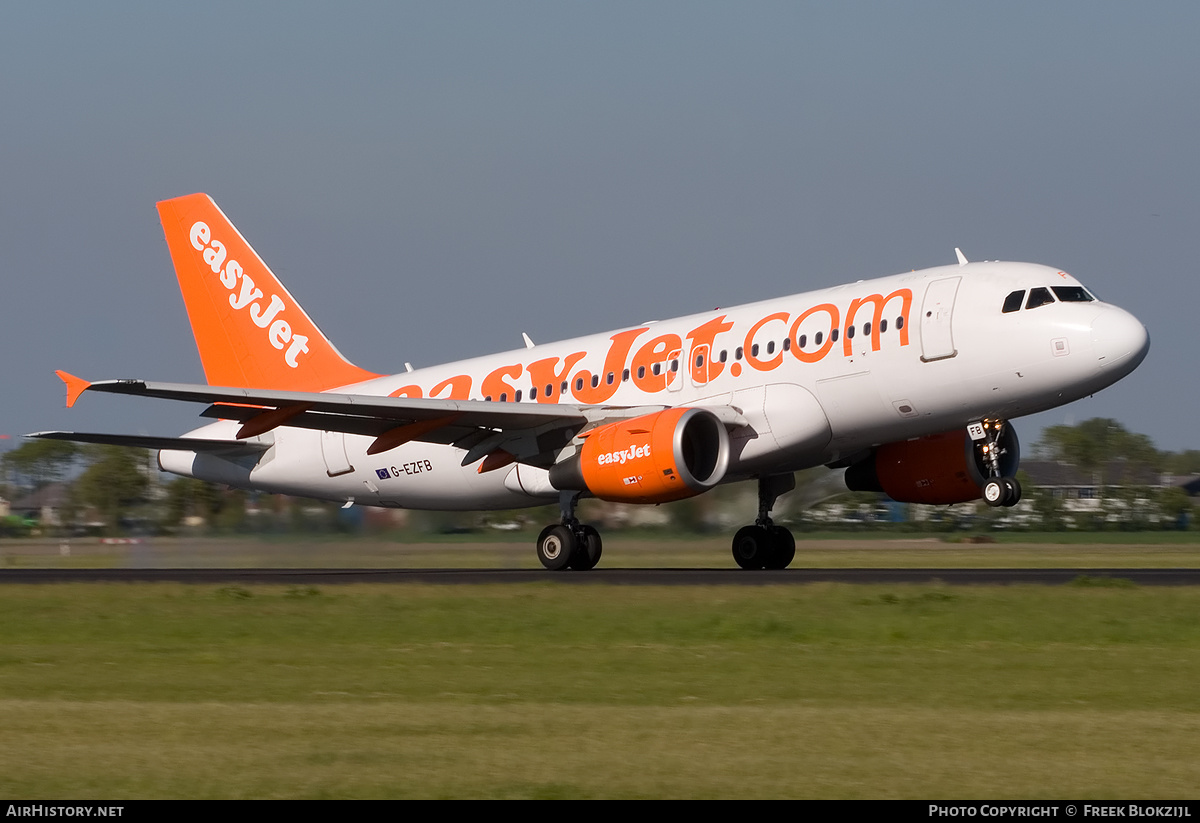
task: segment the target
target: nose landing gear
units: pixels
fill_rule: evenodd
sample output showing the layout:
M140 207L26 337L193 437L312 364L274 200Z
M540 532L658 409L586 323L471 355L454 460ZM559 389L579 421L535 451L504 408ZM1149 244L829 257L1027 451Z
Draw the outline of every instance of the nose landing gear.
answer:
M1000 457L1005 452L1000 442L1007 423L1002 420L986 420L968 425L968 432L975 442L984 441L980 447L984 464L988 471L988 477L982 488L984 502L991 507L1013 507L1021 500L1022 490L1018 481L1013 477L1002 476Z

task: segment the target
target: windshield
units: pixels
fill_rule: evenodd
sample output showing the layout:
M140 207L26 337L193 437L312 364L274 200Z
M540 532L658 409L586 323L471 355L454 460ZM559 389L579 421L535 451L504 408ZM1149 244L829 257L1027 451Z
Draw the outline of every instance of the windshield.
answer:
M1081 286L1056 286L1051 288L1061 302L1092 302L1095 298Z

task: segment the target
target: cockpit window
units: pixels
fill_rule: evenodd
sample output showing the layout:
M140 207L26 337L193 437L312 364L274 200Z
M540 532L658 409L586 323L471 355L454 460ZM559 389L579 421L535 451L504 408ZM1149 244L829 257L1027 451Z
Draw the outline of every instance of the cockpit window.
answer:
M1030 290L1029 297L1025 307L1027 309L1033 309L1054 302L1054 298L1051 294L1048 288L1041 287Z
M1020 310L1025 296L1025 290L1011 292L1006 298L1003 305L1003 313L1008 313Z
M1081 286L1056 286L1051 288L1054 293L1061 302L1090 302L1096 299Z

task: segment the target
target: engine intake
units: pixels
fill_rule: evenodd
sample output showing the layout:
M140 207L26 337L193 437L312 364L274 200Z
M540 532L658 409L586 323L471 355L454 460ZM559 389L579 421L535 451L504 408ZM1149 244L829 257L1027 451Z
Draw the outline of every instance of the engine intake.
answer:
M615 502L660 503L691 497L712 488L724 477L730 458L729 438L725 427L715 415L701 408L675 408L603 426L586 433L584 445L575 455L550 469L549 480L556 489L586 491L598 498Z

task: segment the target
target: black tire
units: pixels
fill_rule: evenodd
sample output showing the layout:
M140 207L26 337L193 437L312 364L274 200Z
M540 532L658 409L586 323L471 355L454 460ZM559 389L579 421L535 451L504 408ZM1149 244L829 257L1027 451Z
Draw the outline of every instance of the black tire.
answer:
M1004 504L1008 491L1005 484L1001 478L991 478L985 482L982 490L984 502L991 507L998 507Z
M795 557L796 547L794 536L786 527L774 525L769 528L770 545L764 568L774 570L779 570L787 568Z
M732 546L732 551L735 562L743 569L750 570L764 569L770 553L771 538L769 534L765 528L755 525L742 527L735 535Z
M597 530L589 525L581 525L576 535L577 543L570 562L570 568L579 571L588 571L594 568L600 560L602 553L602 540Z
M552 525L543 530L539 536L537 543L537 551L538 559L546 569L553 571L561 570L568 567L576 550L577 541L571 529L563 525Z
M1002 481L1005 487L1006 495L1003 505L1007 507L1012 507L1017 505L1020 501L1022 497L1022 489L1018 481L1014 478L1003 478Z

